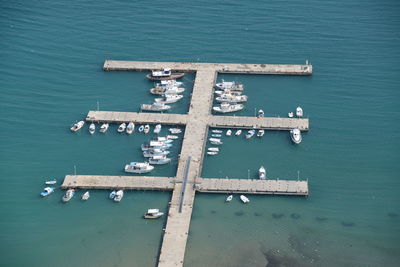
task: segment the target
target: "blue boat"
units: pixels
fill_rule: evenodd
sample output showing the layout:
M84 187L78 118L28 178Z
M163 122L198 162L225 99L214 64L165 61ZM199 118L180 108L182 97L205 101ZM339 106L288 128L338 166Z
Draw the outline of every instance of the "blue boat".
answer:
M39 194L43 197L45 197L49 195L54 192L54 188L52 187L47 187Z

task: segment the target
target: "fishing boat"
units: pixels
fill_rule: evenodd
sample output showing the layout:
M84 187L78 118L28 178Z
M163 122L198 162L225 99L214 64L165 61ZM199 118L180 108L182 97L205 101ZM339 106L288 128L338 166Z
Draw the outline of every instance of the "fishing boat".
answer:
M67 202L70 201L75 194L75 190L73 189L68 189L62 199L63 202Z
M240 199L241 199L243 203L249 203L250 201L246 196L242 195L240 195Z
M52 187L45 187L41 193L40 192L41 197L45 197L53 193L54 192L54 188Z
M259 169L259 179L264 180L266 179L266 171L264 167L262 165Z
M155 165L159 165L166 164L170 162L171 162L171 158L168 158L164 155L156 155L154 156L149 159L149 163Z
M170 143L165 143L160 141L156 141L152 140L147 144L142 144L141 147L142 151L145 151L153 149L165 149L170 147L173 145Z
M169 110L172 107L168 105L166 105L163 103L154 102L153 104L142 104L141 106L141 110L146 111L154 111L156 112Z
M108 130L109 126L109 123L103 123L101 126L99 131L102 133L104 133Z
M131 163L126 165L125 168L125 172L136 173L147 173L153 170L155 168L147 162L131 162Z
M167 94L160 98L155 98L155 102L167 104L177 103L176 102L183 98L183 95L173 94Z
M242 95L242 92L240 91L233 91L229 89L224 89L226 90L216 90L213 92L217 95L229 94L231 95L238 96Z
M240 103L248 101L247 100L247 96L245 95L240 95L238 96L230 94L223 94L219 96L214 99L218 102L236 103Z
M303 117L303 111L301 107L300 106L296 108L296 116L300 118Z
M221 139L219 138L209 138L209 141L221 141Z
M293 118L294 115L293 112L289 112L288 115L289 118Z
M222 145L223 143L220 139L214 138L210 138L210 140L209 140L211 144L216 145Z
M169 144L173 142L173 139L169 139L168 137L163 137L159 136L155 138L155 141L163 142L165 144Z
M82 200L86 200L85 201L89 199L90 198L90 194L89 191L87 191L82 195L81 199L82 197Z
M114 199L116 195L116 190L114 190L109 194L109 198L111 199Z
M157 124L154 129L153 132L157 134L160 133L162 126L161 124Z
M226 136L231 136L232 132L233 131L229 129L228 131L227 129Z
M240 136L242 132L242 130L240 129L236 131L235 134L236 136Z
M175 135L167 135L167 138L171 140L174 140L179 138L179 136Z
M173 71L169 68L164 68L166 69L158 70L152 70L151 74L146 75L146 77L150 80L165 80L178 79L183 77L184 75L184 73L172 72Z
M53 185L57 183L58 182L54 179L52 180L45 181L45 184L48 185Z
M143 156L146 158L148 158L156 156L165 156L169 154L170 152L170 151L162 149L149 149L144 151L143 152Z
M144 128L144 125L141 125L138 129L139 132L143 132Z
M156 86L179 86L183 84L183 82L176 81L175 79L170 79L166 80L161 80L160 83L156 83Z
M115 193L115 197L112 199L116 202L120 202L122 200L123 196L124 195L123 190L119 190Z
M207 151L207 155L217 155L218 153L219 152L213 151Z
M149 133L150 129L150 127L147 123L144 127L143 133L144 132L145 134Z
M264 136L265 132L265 130L261 129L260 129L257 134L257 137L261 137Z
M258 117L264 117L264 112L261 108L258 112Z
M234 81L230 82L229 80L229 82L222 80L222 82L216 84L215 86L219 89L224 90L226 89L238 91L243 91L244 87L243 84Z
M128 134L132 134L134 130L135 126L133 122L129 122L126 128L126 133Z
M70 128L71 130L71 131L75 132L82 128L84 126L85 122L84 121L80 121L76 123Z
M147 219L155 219L160 217L164 215L164 213L159 211L159 209L148 209L148 211L144 214L144 218Z
M96 127L94 123L91 123L89 127L89 132L92 136L95 132Z
M150 93L156 95L175 95L183 93L185 90L185 88L173 86L157 86L155 87L150 89Z
M217 147L209 147L208 150L209 151L215 152L219 152L219 148Z
M219 134L211 134L212 137L221 137L223 135Z
M117 130L120 134L121 133L125 131L126 127L126 123L121 123L123 124L120 124Z
M233 199L233 195L229 195L226 199L226 200L224 201L229 202Z
M246 135L246 139L249 139L254 136L255 132L255 130L253 129L251 130L249 130Z
M290 130L290 132L291 140L296 144L300 144L302 140L301 131L297 128Z
M214 129L213 131L212 129L212 133L220 134L224 131L221 130L218 130Z
M183 131L179 128L169 128L169 132L173 134L178 134L182 132Z
M239 111L243 109L244 107L244 105L242 104L235 104L225 103L221 103L220 106L217 106L213 107L213 109L215 112L222 113L227 113Z

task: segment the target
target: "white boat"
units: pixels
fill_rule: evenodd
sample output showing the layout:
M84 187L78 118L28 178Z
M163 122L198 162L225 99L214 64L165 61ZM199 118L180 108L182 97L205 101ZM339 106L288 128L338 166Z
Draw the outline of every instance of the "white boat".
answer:
M146 77L150 80L165 80L178 79L183 77L184 75L184 73L175 73L169 68L164 68L166 69L158 70L153 70L151 74L146 75Z
M160 141L156 141L152 140L147 144L142 144L141 147L142 151L145 151L153 149L164 149L168 148L172 146L173 145L169 143L165 143Z
M156 155L154 156L149 159L149 163L155 165L159 165L166 164L170 162L171 162L171 158L167 158L164 154L164 156L158 155Z
M154 129L153 132L157 134L160 133L162 126L161 124L157 124Z
M183 82L176 81L175 79L170 79L166 80L161 80L160 83L156 83L156 86L179 86L183 84Z
M217 106L213 107L213 109L215 112L222 113L227 113L239 111L243 109L244 107L244 105L242 104L237 104L221 103L220 106Z
M179 128L169 128L170 133L174 134L178 134L182 132L183 131Z
M228 131L227 129L226 136L231 136L232 132L233 131L229 129Z
M52 180L45 181L45 184L48 185L53 185L57 183L58 182L54 179Z
M118 190L115 195L114 199L112 199L116 202L120 202L122 200L123 196L124 195L123 190Z
M149 133L150 129L150 127L147 123L144 127L143 133L144 132L145 134Z
M244 87L243 88L243 84L235 82L236 81L231 82L227 82L223 80L222 81L222 82L216 84L215 86L219 89L224 90L226 89L238 91L243 91Z
M240 195L240 199L241 199L243 203L247 203L251 201L245 196L244 195Z
M114 198L116 194L116 190L114 190L110 193L109 197L110 199L114 199Z
M62 199L63 202L68 202L75 194L75 190L73 189L69 189L69 191L68 189Z
M155 87L150 89L150 93L156 95L175 95L183 93L185 90L185 88L173 86L167 86L163 87L157 86Z
M101 126L99 131L102 133L104 133L108 130L109 126L109 123L103 123Z
M159 209L148 209L148 211L144 214L144 218L147 219L155 219L160 217L164 215L164 213L159 211Z
M120 134L121 133L125 131L126 127L126 123L121 123L123 124L120 124L117 130Z
M254 136L255 132L255 130L253 129L251 130L249 130L246 135L246 139L249 139Z
M167 104L177 103L176 102L183 98L183 95L171 94L173 95L164 95L163 97L159 98L155 98L155 102Z
M41 193L39 194L43 197L45 197L53 193L54 192L54 188L52 187L45 187Z
M235 134L236 136L240 136L242 132L242 130L240 129L236 131Z
M224 89L226 90L216 90L213 92L217 95L229 94L231 95L238 96L242 95L242 92L240 91L235 91L228 89Z
M298 128L290 130L290 132L291 140L296 144L300 144L302 140L301 132Z
M174 140L179 138L179 136L175 135L167 135L167 138L171 140Z
M265 130L261 129L260 129L257 134L257 137L261 137L264 136L265 132Z
M143 132L144 128L144 125L141 125L138 129L139 132Z
M233 195L229 195L226 199L226 200L224 201L229 202L233 199Z
M126 128L126 133L128 134L132 134L134 130L135 126L133 122L129 122Z
M131 162L131 163L126 165L125 168L125 172L138 173L147 173L153 170L155 166L151 166L148 162Z
M165 144L169 144L173 142L173 139L169 139L168 137L163 137L159 136L155 138L155 141L163 142Z
M219 96L214 99L218 102L236 103L240 103L248 101L247 100L247 96L245 95L240 95L238 96L230 94L223 94Z
M264 112L261 108L258 112L258 117L264 117Z
M159 103L155 102L152 104L142 104L141 106L141 110L146 111L154 111L156 112L161 111L165 111L170 109L172 107L164 104L165 103Z
M259 179L264 180L266 179L266 171L264 167L262 165L259 169Z
M81 199L82 197L82 200L88 200L90 197L90 195L89 191L87 191L82 195Z
M288 115L289 118L293 118L294 115L293 112L289 112Z
M211 144L216 145L221 145L224 143L221 141L210 141Z
M212 129L212 133L214 133L219 134L223 132L222 130L218 130L214 129L213 131Z
M217 155L218 153L219 152L211 151L207 151L207 155Z
M92 136L95 132L96 127L94 123L91 123L89 127L89 132Z
M296 108L296 116L300 118L301 117L303 117L303 111L301 107L300 106Z
M143 156L146 158L148 158L156 156L165 156L169 154L170 152L171 151L160 149L151 149L143 151Z
M216 141L217 142L222 140L219 138L209 138L209 141Z
M217 147L209 147L208 150L209 151L215 152L219 152L219 148Z
M223 135L219 134L211 134L212 137L221 137Z
M85 122L84 121L80 121L76 123L70 128L71 130L71 131L75 132L82 128L84 126Z

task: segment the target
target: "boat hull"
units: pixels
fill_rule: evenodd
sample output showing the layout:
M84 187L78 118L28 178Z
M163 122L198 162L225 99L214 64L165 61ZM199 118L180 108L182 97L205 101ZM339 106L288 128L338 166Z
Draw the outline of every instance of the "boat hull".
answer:
M153 76L150 74L146 75L147 79L154 81L169 80L175 79L179 79L183 77L186 74L184 73L172 73L171 75L165 76Z

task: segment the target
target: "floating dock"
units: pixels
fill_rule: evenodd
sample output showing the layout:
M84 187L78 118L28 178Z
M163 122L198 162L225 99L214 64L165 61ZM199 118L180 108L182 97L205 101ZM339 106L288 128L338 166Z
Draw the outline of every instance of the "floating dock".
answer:
M173 190L169 208L168 217L159 257L158 266L183 266L185 252L194 200L196 191L212 193L276 194L308 196L308 181L267 180L233 179L212 179L200 178L205 146L209 127L226 128L260 128L274 130L289 130L297 127L303 131L309 130L309 119L288 118L221 116L214 116L210 114L213 100L213 89L218 73L260 74L283 75L312 75L312 65L229 64L211 63L165 62L121 61L106 60L103 67L104 71L148 71L156 69L171 68L176 71L189 72L195 72L196 76L192 94L191 102L188 114L171 114L100 111L89 111L86 120L92 122L112 122L117 123L128 122L152 124L185 125L185 131L177 170L176 177L110 176L89 176L67 175L62 186L65 189L72 187L77 188L151 190Z

